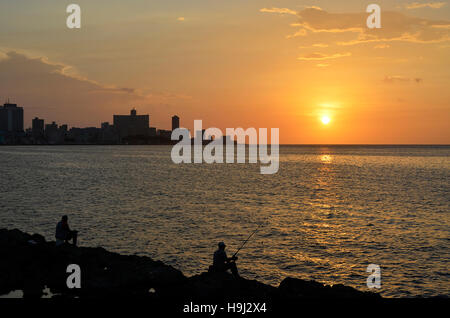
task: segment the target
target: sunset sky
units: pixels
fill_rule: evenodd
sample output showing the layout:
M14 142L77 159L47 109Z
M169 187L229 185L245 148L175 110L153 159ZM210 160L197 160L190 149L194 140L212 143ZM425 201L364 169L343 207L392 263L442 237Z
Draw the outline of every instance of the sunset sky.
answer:
M403 143L450 143L450 2L414 0L396 1L326 0L322 1L280 0L136 0L10 1L0 0L0 100L8 98L25 108L25 126L30 127L32 118L36 116L72 127L98 126L105 121L112 122L112 114L127 114L133 106L140 113L150 114L151 127L170 129L170 117L175 114L180 116L182 126L193 129L193 119L202 119L205 127L280 128L280 142L293 144L308 143ZM82 11L81 29L67 29L66 24L66 6L71 3L79 4ZM366 8L371 2L381 6L381 29L368 29Z

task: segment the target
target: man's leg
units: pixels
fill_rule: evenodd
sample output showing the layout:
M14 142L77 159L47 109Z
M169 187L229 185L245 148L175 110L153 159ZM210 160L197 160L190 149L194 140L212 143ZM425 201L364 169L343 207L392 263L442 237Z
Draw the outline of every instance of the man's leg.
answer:
M234 277L240 277L238 271L237 267L235 262L230 262L229 264L228 262L228 267L231 271Z
M70 231L70 232L67 234L65 242L66 240L67 244L72 238L73 244L75 247L77 244L77 231Z
M76 246L77 244L77 236L78 232L76 231L72 231L73 245Z
M72 238L72 232L70 231L68 232L67 233L65 237L65 241L64 239L65 243L67 243L67 245Z

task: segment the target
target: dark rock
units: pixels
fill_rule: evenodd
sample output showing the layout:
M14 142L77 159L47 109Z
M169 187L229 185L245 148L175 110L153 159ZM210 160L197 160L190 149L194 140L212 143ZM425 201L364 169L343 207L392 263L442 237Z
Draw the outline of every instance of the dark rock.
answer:
M194 299L209 300L219 302L229 300L250 301L254 300L275 301L279 304L285 301L294 302L302 299L317 298L381 298L378 294L363 292L342 285L326 286L317 282L290 278L285 278L278 288L264 284L255 280L237 279L227 273L205 273L188 278L179 271L159 261L155 261L148 257L132 255L128 256L110 252L100 247L75 247L71 245L55 246L55 242L46 242L45 238L38 234L30 235L17 230L0 229L0 295L22 289L26 298L38 298L42 296L44 287L48 287L55 298L65 299L73 297L92 298L118 297L123 298L143 298L157 302L162 301L173 304L182 304ZM66 285L67 278L70 274L65 272L69 264L78 264L81 269L81 289L68 289Z
M288 277L281 282L278 289L280 293L283 297L291 299L300 298L320 299L327 298L381 298L381 295L370 292L365 292L359 291L354 288L339 284L331 286L325 285L321 283L313 281L310 281Z
M193 298L205 300L242 299L249 301L253 299L269 299L277 292L277 288L262 283L255 280L249 280L242 278L237 279L232 275L228 273L214 273L206 272L201 274L190 277L184 287L185 295L188 295Z
M102 248L75 247L68 245L56 247L54 242L46 242L42 236L36 234L32 236L17 230L9 230L0 229L0 236L0 285L0 295L19 289L24 291L24 297L40 297L45 286L49 287L52 293L93 298L105 297L114 295L124 297L149 297L149 289L154 288L162 291L182 283L187 279L181 272L160 262L156 262L147 257L127 256L109 252ZM70 264L78 264L81 269L81 289L67 289L66 280L69 274L65 271Z

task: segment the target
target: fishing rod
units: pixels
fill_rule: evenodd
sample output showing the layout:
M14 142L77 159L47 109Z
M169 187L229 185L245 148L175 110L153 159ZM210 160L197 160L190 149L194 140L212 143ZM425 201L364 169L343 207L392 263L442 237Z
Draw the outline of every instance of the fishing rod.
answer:
M254 234L258 231L262 224L261 224L256 228L257 229L250 234L250 235L243 243L234 254L232 258L236 257L236 256L240 250L241 250Z

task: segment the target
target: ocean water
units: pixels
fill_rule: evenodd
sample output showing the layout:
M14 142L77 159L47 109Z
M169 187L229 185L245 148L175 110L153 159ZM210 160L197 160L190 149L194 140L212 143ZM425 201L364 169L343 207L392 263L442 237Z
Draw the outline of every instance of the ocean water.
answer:
M238 266L243 277L257 279L276 286L287 276L316 280L329 284L344 284L366 291L367 267L370 263L381 266L381 295L388 297L398 297L450 295L450 215L450 147L440 146L281 146L279 173L272 175L260 175L259 164L173 164L170 158L171 146L18 146L0 148L0 228L16 228L33 233L40 233L53 240L55 225L63 214L68 214L71 227L80 231L79 241L82 246L101 246L116 252L149 256L174 266L190 276L207 270L218 241L225 241L230 256L253 230L259 227L259 231L239 254Z

